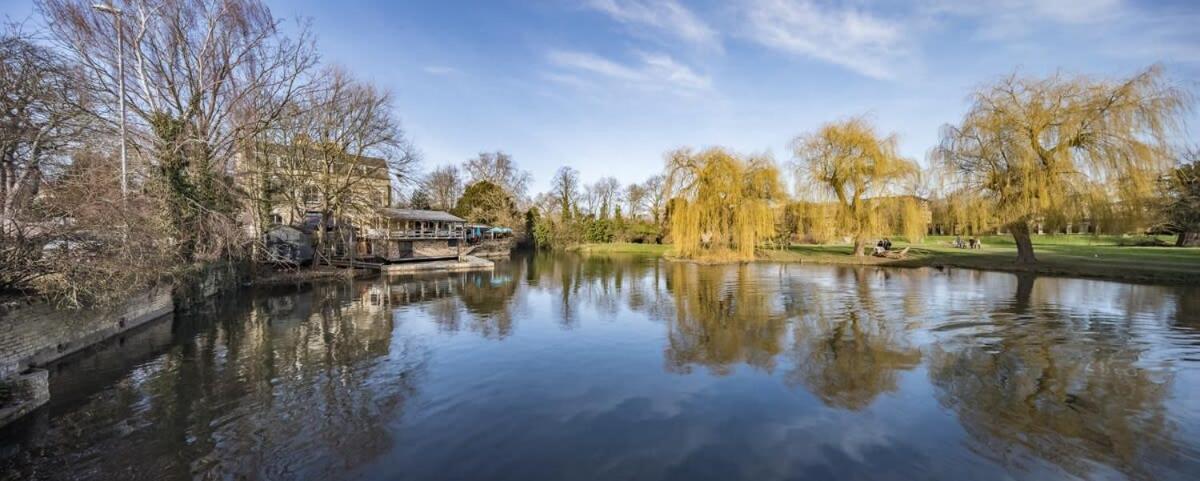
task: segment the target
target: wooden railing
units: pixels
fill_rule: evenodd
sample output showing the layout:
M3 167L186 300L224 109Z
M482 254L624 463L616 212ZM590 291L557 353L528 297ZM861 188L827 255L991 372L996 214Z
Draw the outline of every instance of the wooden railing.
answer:
M377 230L376 235L382 234L383 238L403 240L412 239L457 239L463 236L463 230L431 230L411 230L394 229L386 231Z

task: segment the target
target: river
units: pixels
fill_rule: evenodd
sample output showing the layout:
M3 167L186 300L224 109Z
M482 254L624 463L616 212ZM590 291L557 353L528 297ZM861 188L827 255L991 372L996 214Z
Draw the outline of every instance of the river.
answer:
M1016 479L1195 479L1200 472L1200 288L1154 286L973 271L764 264L698 266L645 257L538 254L499 262L494 272L392 277L275 290L251 290L224 297L212 306L154 324L51 366L52 403L0 433L2 479L155 480L211 479L312 480L366 479L619 480L933 479L982 481Z

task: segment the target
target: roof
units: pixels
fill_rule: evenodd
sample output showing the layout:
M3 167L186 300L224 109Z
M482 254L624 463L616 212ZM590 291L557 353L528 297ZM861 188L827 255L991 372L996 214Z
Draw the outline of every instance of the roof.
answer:
M399 220L420 221L457 222L462 224L465 220L446 212L442 211L413 209L383 208L380 213L389 218Z

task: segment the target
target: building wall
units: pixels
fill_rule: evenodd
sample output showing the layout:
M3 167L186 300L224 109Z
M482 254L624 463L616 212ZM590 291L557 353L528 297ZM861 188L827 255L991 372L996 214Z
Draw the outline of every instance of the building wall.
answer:
M445 257L458 255L458 250L456 246L450 246L450 242L446 240L421 240L419 241L412 241L413 253L413 257Z
M351 223L357 226L368 226L377 221L375 212L377 208L386 207L391 204L391 184L386 167L373 167L355 181L351 187L352 196L362 199L363 207L367 212L346 214ZM320 209L320 202L306 202L302 185L297 192L292 192L290 196L278 196L272 200L270 211L272 217L281 224L294 225L303 221L305 212L314 211ZM253 166L241 152L235 156L238 183L250 183L254 178ZM293 179L304 177L303 172L298 171L286 176Z

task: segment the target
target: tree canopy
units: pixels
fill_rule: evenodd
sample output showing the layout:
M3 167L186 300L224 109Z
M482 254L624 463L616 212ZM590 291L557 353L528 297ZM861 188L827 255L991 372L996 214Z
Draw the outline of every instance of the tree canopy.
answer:
M897 151L897 139L895 134L881 138L867 121L861 118L854 118L826 124L815 132L798 137L793 144L796 159L794 166L802 189L807 188L820 199L833 197L837 209L831 220L838 226L837 230L850 233L854 240L854 254L862 257L869 236L879 233L883 224L880 197L891 193L900 180L916 174L920 168L914 162L901 156ZM901 213L910 213L910 209L904 208Z
M503 187L488 181L478 181L467 187L463 195L459 199L453 212L456 215L465 219L469 222L510 227L517 227L518 213L511 195Z
M1181 246L1195 245L1200 244L1200 153L1192 152L1191 160L1175 168L1163 180L1166 195L1161 206L1162 215L1167 226L1178 234L1176 245Z
M1029 224L1037 219L1091 212L1108 212L1111 217L1137 218L1145 201L1153 194L1156 178L1170 166L1170 141L1181 126L1182 114L1188 105L1187 94L1167 83L1159 67L1152 67L1130 77L1117 80L1055 75L1044 78L1007 77L974 93L970 109L959 125L946 126L933 158L955 176L957 191L972 194L970 205L987 210L1011 231L1018 246L1017 263L1028 264L1036 261L1029 235Z
M754 250L760 240L772 236L775 228L775 204L785 198L779 171L773 160L766 156L742 156L721 148L711 148L697 152L685 148L668 153L667 159L665 188L677 195L672 199L671 230L677 255L686 258L708 258L738 260L748 260L754 258Z

